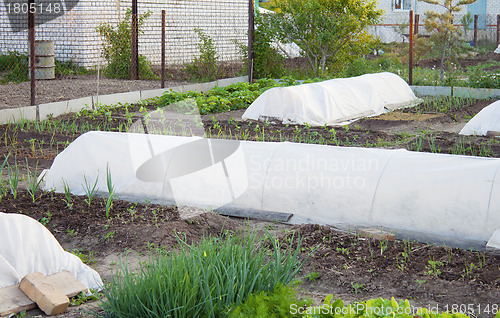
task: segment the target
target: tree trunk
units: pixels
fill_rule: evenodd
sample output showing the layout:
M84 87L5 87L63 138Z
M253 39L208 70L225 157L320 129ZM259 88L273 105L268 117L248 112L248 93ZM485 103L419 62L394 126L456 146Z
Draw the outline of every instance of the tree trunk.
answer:
M440 76L441 82L444 78L444 63L446 55L446 50L448 43L448 38L446 38L443 46L443 50L441 59L441 63Z

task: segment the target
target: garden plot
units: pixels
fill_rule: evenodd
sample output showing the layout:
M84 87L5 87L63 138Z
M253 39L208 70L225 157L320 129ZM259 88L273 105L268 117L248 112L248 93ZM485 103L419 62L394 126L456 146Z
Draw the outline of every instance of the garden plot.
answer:
M108 108L55 118L41 123L26 122L0 126L0 153L4 156L10 153L8 164L3 170L3 192L0 211L8 213L22 213L38 220L46 226L66 249L78 255L100 273L105 283L109 282L111 270L119 267L119 254L129 250L129 263L139 265L137 254L175 249L177 232L184 235L189 242L198 242L204 234L219 235L222 230L235 231L254 228L264 235L266 229L284 241L291 231L299 231L304 238L302 256L317 248L298 276L303 282L300 288L319 303L327 293L348 301L380 297L411 298L413 304L421 306L438 306L442 310L450 309L453 304L473 304L477 317L493 317L491 309L500 300L500 282L499 257L482 251L434 246L415 242L368 239L355 234L317 225L292 225L223 217L213 213L202 213L186 220L181 217L183 213L177 207L156 205L148 201L130 203L115 197L108 209L108 198L97 194L77 196L71 194L34 191L34 198L20 185L14 190L16 163L23 176L28 169L35 174L35 164L38 160L38 173L50 167L54 158L71 142L85 132L95 130L123 132L134 122L144 116L144 111L156 109L156 105L136 105L119 108ZM500 157L500 145L495 138L476 136L460 136L456 133L439 131L440 124L454 125L468 120L491 102L455 99L429 101L418 109L393 112L406 120L387 120L382 117L364 119L345 127L339 128L264 123L255 121L240 122L231 113L209 114L201 116L207 137L259 141L289 141L314 144L394 149L403 148L414 151L494 157ZM415 117L433 117L416 122ZM173 119L171 133L179 122ZM488 306L488 312L482 310Z

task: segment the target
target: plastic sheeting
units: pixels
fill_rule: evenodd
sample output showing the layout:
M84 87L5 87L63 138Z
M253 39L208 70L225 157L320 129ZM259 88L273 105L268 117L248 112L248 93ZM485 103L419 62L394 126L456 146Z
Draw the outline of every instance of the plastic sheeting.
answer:
M484 108L469 121L459 133L461 135L481 135L486 136L490 132L495 134L494 132L500 133L500 101L497 101Z
M73 193L82 194L84 176L93 183L97 178L99 189L106 191L106 166L110 167L117 195L123 198L130 197L201 207L293 213L294 217L312 222L332 225L377 226L388 228L399 233L408 233L437 240L463 240L484 243L500 225L500 159L411 152L404 150L391 150L339 147L306 144L212 140L193 137L180 137L101 132L89 132L79 137L58 156L45 176L45 188L63 192L62 179L69 185Z
M421 102L403 79L392 73L385 72L374 74L368 74L357 77L330 80L316 83L304 84L296 86L272 88L266 91L251 104L242 116L243 119L262 120L279 120L285 123L309 124L315 126L339 124L363 117L379 115L385 112L399 108L414 106Z
M86 265L76 256L70 253L64 251L52 234L41 224L30 217L19 214L12 214L0 213L0 288L18 284L25 275L35 272L40 272L45 275L51 275L63 271L69 271L81 282L88 288L100 290L103 284L98 273Z

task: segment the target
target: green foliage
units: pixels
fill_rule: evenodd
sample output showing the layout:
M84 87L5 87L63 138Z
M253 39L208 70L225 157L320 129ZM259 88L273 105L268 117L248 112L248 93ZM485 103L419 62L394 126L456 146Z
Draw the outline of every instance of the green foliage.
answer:
M188 245L185 240L178 237L179 249L178 253L152 256L149 263L142 266L139 273L133 274L126 265L122 265L121 271L111 277L109 286L104 290L105 298L101 306L103 317L219 317L224 315L230 307L239 305L247 299L250 294L273 290L279 284L288 284L302 267L298 257L300 246L300 239L295 245L295 249L290 246L283 250L276 238L270 236L271 250L265 247L265 240L257 238L255 234L239 237L226 232L224 236L216 238L203 238L198 245Z
M218 86L207 93L189 92L183 93L170 91L157 98L152 101L160 107L168 107L170 104L191 98L194 98L201 114L215 113L246 108L261 94L266 90L281 85L272 80L261 79L257 83L251 84L245 82L235 83L223 88ZM189 102L185 105L189 108ZM186 112L191 110L186 108Z
M279 284L271 291L263 291L259 293L250 295L245 302L238 306L229 310L228 318L276 318L301 317L301 314L291 314L290 309L293 304L299 307L311 306L311 301L299 300L294 289L292 287Z
M275 3L278 13L270 15L265 15L266 24L270 26L270 31L275 33L280 41L284 43L294 42L302 49L314 74L323 75L327 68L327 62L332 71L342 69L344 65L354 57L358 56L367 50L374 42L374 37L367 32L367 26L377 23L384 11L377 9L376 0L276 0Z
M120 79L130 79L131 69L131 10L128 9L123 20L117 25L116 29L110 23L101 23L96 29L97 33L104 38L102 55L107 60L108 64L105 69L105 76ZM155 79L157 76L152 72L150 63L143 55L139 55L138 59L139 77L142 79ZM152 14L149 10L148 12L138 15L138 34L144 33L142 28L147 18Z
M489 71L485 70L489 68L496 69L500 68L500 63L495 61L489 61L477 66L472 66L468 68L468 84L470 87L481 88L500 88L500 74L495 72L496 73L487 72Z
M192 63L186 65L186 71L192 76L196 79L202 81L211 81L216 79L218 74L218 66L217 64L219 57L217 54L215 46L211 37L204 33L201 29L196 28L194 29L200 40L198 44L198 48L200 52L200 55L194 59Z
M389 299L378 298L356 303L345 305L343 301L339 299L334 299L332 295L328 295L325 300L322 306L303 308L300 312L306 318L325 318L329 317L333 318L346 317L353 318L357 317L370 318L386 317L403 318L412 318L416 316L424 318L466 318L466 315L459 313L437 313L434 308L418 308L411 305L408 300L397 301L393 298ZM297 312L299 312L298 307L294 307ZM290 312L294 313L294 309Z
M357 59L350 63L342 73L340 73L340 77L349 77L358 76L369 73L376 73L384 71L392 72L397 74L400 69L404 69L405 67L401 61L396 58L385 55L377 59L369 60L362 58Z
M427 11L424 21L424 26L427 32L431 34L430 38L434 45L434 50L439 52L441 61L441 79L444 79L444 70L446 58L451 56L453 59L457 54L457 49L461 47L460 42L460 37L462 33L459 27L453 24L453 14L462 10L462 6L473 3L477 0L462 0L458 1L448 0L418 0L444 8L440 13L433 11Z
M254 78L280 78L284 72L284 57L274 48L271 45L275 38L275 34L273 34L271 29L267 26L259 13L255 20L255 27L253 48L254 54L253 74Z
M0 79L0 84L5 84L10 82L17 83L23 82L29 80L28 65L28 56L24 54L17 52L9 52L4 55L0 55L0 72L7 72Z

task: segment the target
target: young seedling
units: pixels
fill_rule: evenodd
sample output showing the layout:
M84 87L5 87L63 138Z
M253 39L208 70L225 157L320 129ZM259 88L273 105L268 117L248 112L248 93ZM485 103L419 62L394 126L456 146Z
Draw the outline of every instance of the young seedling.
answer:
M30 194L33 204L36 200L36 193L40 187L40 185L45 177L45 173L41 175L41 176L37 178L38 162L36 164L34 173L32 173L30 169L28 164L28 160L26 158L26 164L27 172L26 179L27 177L26 189L29 194Z
M109 219L109 215L111 207L112 207L114 194L114 187L112 183L111 174L111 170L110 172L109 166L107 166L106 175L107 179L108 197L105 201L106 203L106 218Z
M67 207L71 210L73 206L72 199L71 191L70 188L66 182L62 179L62 182L64 191L65 199L63 199L66 203Z
M99 177L98 175L93 186L90 185L87 180L86 176L84 176L85 185L82 184L82 185L87 196L87 199L85 199L85 203L86 201L89 207L91 204L92 199L94 198L98 190L97 185Z
M3 174L3 170L4 168L7 163L8 157L10 156L10 152L5 158L4 161L0 167L0 202L3 197L6 194L7 190L4 186Z
M14 167L12 167L8 164L7 163L8 173L9 185L10 191L14 198L15 200L17 197L17 189L19 181L19 170L17 165L17 161L16 160Z

